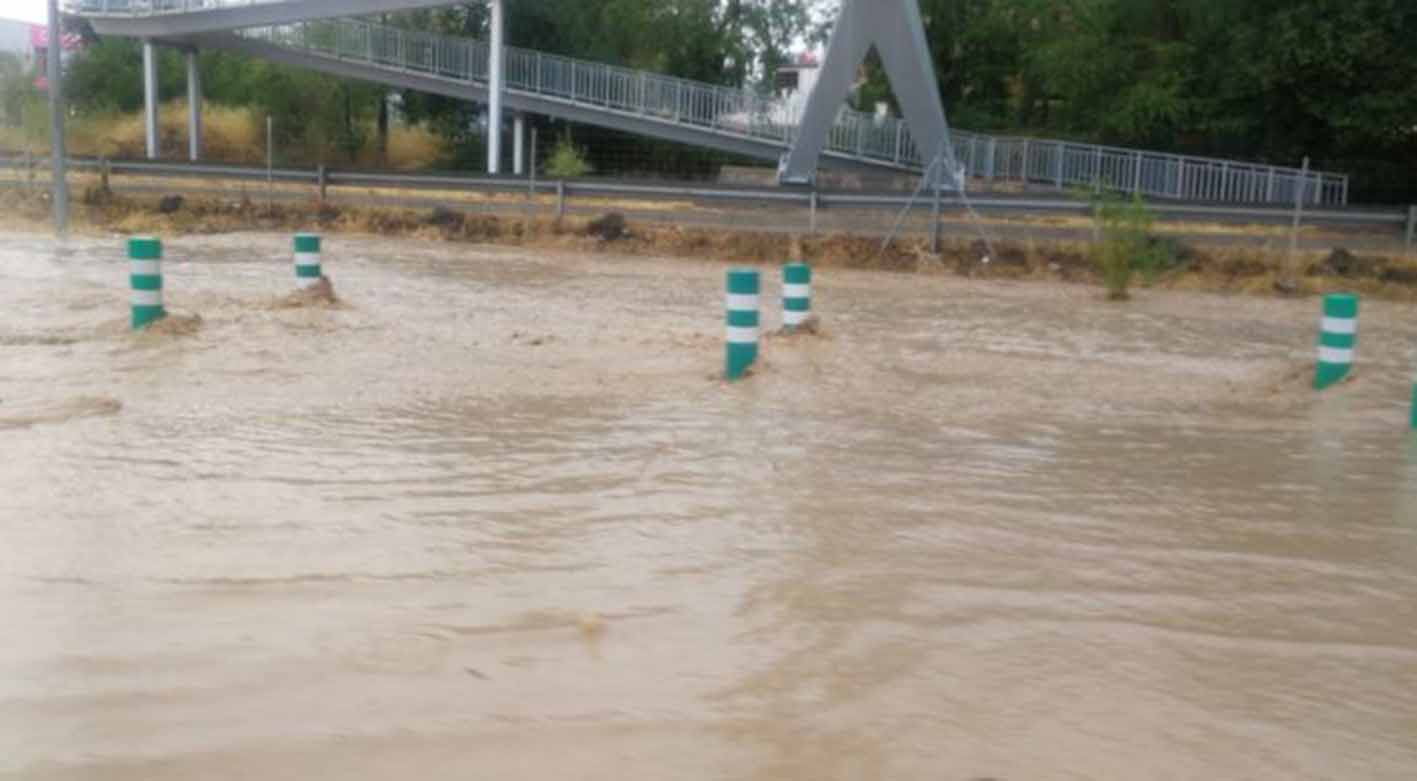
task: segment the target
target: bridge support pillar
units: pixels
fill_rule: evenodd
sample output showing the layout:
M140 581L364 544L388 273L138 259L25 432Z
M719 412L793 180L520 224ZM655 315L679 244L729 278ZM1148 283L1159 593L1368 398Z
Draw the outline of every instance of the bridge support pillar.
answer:
M189 108L188 117L189 159L193 162L200 160L202 144L202 92L198 62L197 49L191 49L186 52L186 76Z
M144 39L142 46L142 61L144 90L146 157L155 160L159 155L158 117L158 83L156 53L154 42Z
M488 163L488 174L500 173L502 117L502 101L504 86L504 12L505 0L491 0L489 62L488 136L487 141Z
M859 67L873 45L878 52L927 173L933 173L928 184L936 188L953 180L953 152L947 146L948 130L931 54L926 40L918 0L844 0L817 81L808 98L796 138L779 165L779 180L785 183L808 184L814 182L818 162L839 109L855 83Z
M523 114L518 113L514 115L513 126L513 173L518 176L524 175L525 171L525 118Z

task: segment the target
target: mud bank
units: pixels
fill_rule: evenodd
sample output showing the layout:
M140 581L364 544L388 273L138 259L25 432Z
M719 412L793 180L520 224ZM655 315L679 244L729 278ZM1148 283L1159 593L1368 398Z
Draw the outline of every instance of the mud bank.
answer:
M161 199L123 196L90 189L75 203L75 229L82 233L153 233L166 236L219 234L232 232L318 230L326 233L367 234L388 238L411 238L649 257L672 257L756 263L799 257L817 266L926 274L956 274L964 277L1099 285L1088 243L1046 240L996 242L990 247L978 239L946 238L939 254L932 253L926 240L908 237L884 245L879 238L834 232L817 236L669 225L615 219L621 230L605 231L605 218L489 215L446 209L373 208L313 203L259 204L251 200L184 198L176 209L162 207ZM1283 252L1253 247L1201 247L1162 237L1170 246L1175 262L1154 278L1137 281L1138 287L1275 296ZM1299 296L1343 290L1389 300L1417 301L1417 259L1377 255L1353 255L1337 245L1332 251L1300 253ZM47 224L48 206L44 195L13 190L0 193L0 227L33 228Z

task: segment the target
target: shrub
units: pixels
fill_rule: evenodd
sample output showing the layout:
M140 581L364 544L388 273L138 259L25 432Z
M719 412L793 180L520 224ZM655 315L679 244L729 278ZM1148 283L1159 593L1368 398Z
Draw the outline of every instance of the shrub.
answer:
M1154 241L1149 233L1156 219L1138 194L1128 201L1115 194L1098 194L1094 199L1094 211L1100 232L1099 241L1095 243L1092 255L1111 300L1125 300L1129 298L1129 290L1134 274L1141 273L1148 284L1169 267L1171 259L1170 247L1166 242Z
M545 174L550 177L559 178L566 178L583 176L591 172L592 168L586 159L585 151L574 146L569 130L554 148L545 165Z

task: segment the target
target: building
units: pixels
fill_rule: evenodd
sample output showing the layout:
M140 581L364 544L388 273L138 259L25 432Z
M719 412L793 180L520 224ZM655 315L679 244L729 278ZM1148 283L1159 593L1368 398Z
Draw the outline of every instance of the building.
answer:
M0 54L8 54L20 57L26 68L32 66L33 51L31 44L31 34L30 29L33 25L27 22L7 19L0 19Z
M16 20L0 19L0 53L13 55L19 58L24 72L33 74L35 88L47 91L48 83L46 74L48 42L48 27ZM81 37L73 33L63 35L61 42L62 51L66 57L79 49L82 42Z

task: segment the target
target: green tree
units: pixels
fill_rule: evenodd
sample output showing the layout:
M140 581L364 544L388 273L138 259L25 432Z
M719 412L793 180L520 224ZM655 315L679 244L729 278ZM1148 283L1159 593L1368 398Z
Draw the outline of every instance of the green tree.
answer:
M27 72L20 58L10 53L0 53L0 122L7 126L18 126L23 123L26 107L37 95L31 74Z

